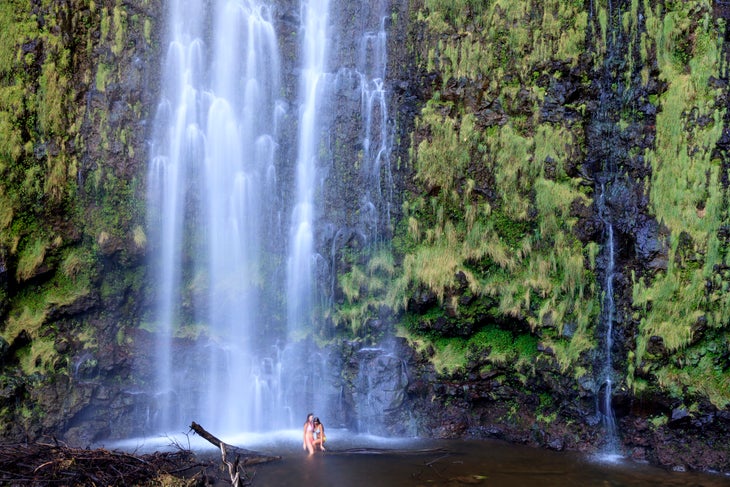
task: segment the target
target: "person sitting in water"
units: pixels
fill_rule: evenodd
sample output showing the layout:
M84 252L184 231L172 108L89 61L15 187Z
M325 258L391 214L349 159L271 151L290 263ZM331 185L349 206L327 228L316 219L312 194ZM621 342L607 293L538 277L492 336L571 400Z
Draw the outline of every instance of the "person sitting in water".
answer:
M304 424L303 433L303 449L308 450L310 455L314 453L314 429L315 431L314 418L313 413L309 413L306 420Z
M325 451L324 444L326 440L325 430L323 425L320 421L318 417L315 417L313 421L314 426L313 437L314 439L313 446L316 450L318 446L321 451Z

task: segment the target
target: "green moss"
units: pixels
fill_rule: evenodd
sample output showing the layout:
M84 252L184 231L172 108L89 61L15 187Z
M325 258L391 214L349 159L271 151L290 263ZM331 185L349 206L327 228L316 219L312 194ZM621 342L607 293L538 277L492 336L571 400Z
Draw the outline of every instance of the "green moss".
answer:
M40 79L40 95L38 99L38 108L40 127L43 132L50 135L57 135L62 133L67 128L68 123L65 117L66 101L65 101L68 84L68 80L63 73L64 67L54 62L46 62L43 66L43 72Z
M631 375L638 370L653 375L660 388L680 399L688 393L706 397L721 409L728 404L728 381L718 364L718 354L706 348L716 342L708 337L727 329L727 314L730 309L730 302L727 298L727 278L716 270L724 265L727 253L718 236L719 230L729 224L720 164L713 152L722 132L725 107L718 109L715 104L718 93L710 82L710 77L719 75L720 47L710 5L699 2L671 2L664 14L658 9L652 10L645 5L647 35L642 51L648 51L654 45L661 79L667 83L664 93L649 100L661 108L656 118L656 144L645 156L652 168L648 191L653 212L669 233L668 268L653 275L633 276L633 299L636 319L640 322L635 354L629 357ZM650 337L660 337L668 352L668 358L652 356L646 351ZM638 382L640 389L650 385Z
M68 251L58 271L44 284L24 287L10 302L10 310L7 322L2 332L4 338L9 342L16 338L23 330L33 339L42 336L41 329L46 324L46 320L51 309L57 309L70 305L87 296L91 291L90 273L92 268L89 256L84 257L84 251L73 249Z
M438 49L430 50L427 55L427 70L432 71L437 69L442 72L444 82L451 78L490 76L497 80L504 78L505 71L516 70L524 78L532 65L544 63L553 57L577 63L579 55L584 51L588 14L581 2L567 2L555 0L539 1L510 1L500 0L489 2L429 0L425 2L424 9L418 12L417 18L428 25L428 31L439 38Z
M116 5L113 10L112 17L113 36L112 51L116 56L120 55L124 48L125 44L127 25L127 11Z
M590 207L583 181L569 177L568 163L573 164L584 139L581 124L554 124L541 121L540 113L548 88L543 79L546 67L554 60L575 66L584 48L589 15L584 2L534 1L450 2L427 1L415 16L427 26L428 45L414 46L428 71L437 71L443 81L417 119L410 154L420 190L406 196L393 244L400 263L388 285L388 305L397 310L407 310L409 296L424 289L434 293L451 329L464 329L460 322L479 328L486 320L527 325L537 334L544 334L565 371L575 366L593 345L592 333L599 310L594 270L597 245L583 246L572 234L576 219L571 213L574 203ZM451 369L457 366L456 356L465 350L456 340L441 344L436 361ZM483 105L453 92L453 78L464 84ZM525 339L520 345L534 352L537 342ZM547 74L556 81L567 73L558 69ZM483 119L486 104L495 112L490 120ZM428 324L427 315L409 318ZM417 327L408 326L410 335L418 336ZM574 373L582 375L586 370L576 365ZM582 82L589 86L591 78L584 74Z
M15 209L14 211L12 200L3 193L2 187L0 187L0 232L6 231L10 225L13 219Z
M534 361L537 354L537 340L534 336L527 334L515 334L510 331L491 325L482 328L469 338L432 336L428 338L403 328L399 328L399 335L405 337L419 350L424 350L431 347L435 353L430 359L439 373L450 374L463 369L470 358L475 359L478 363L503 364L514 362L518 364L528 364Z
M2 335L5 340L10 343L24 330L32 337L37 336L38 332L45 321L48 311L43 295L34 289L25 289L13 300L7 321L2 331Z
M553 401L552 397L546 393L541 393L539 396L539 404L536 413L536 421L547 424L554 422L557 419L558 413L556 406Z
M108 39L111 28L112 18L109 13L107 8L102 7L101 14L101 18L100 29L101 39Z
M113 71L111 66L104 63L99 63L96 74L95 81L95 86L98 91L103 92L106 90L106 86Z
M30 6L29 2L22 0L7 0L0 3L0 77L4 78L6 74L13 71L20 54L19 46L24 42L30 40L36 36L38 27L36 21L35 16L30 14Z
M144 36L145 40L148 45L152 45L152 23L150 19L145 17L144 22L143 28Z

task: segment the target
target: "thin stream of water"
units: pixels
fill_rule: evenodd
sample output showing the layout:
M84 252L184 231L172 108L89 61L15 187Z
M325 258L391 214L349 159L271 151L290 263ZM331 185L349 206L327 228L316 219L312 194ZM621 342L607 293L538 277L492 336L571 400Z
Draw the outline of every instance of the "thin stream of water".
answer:
M604 339L603 362L601 368L601 373L604 385L601 399L602 403L600 408L603 424L606 434L606 443L603 450L609 454L619 454L619 443L615 416L612 405L612 387L613 363L612 359L613 337L613 325L615 317L614 281L615 277L615 253L614 230L613 226L606 214L605 186L601 184L601 191L598 202L599 216L605 227L605 234L604 251L606 255L606 262L602 316L604 321Z

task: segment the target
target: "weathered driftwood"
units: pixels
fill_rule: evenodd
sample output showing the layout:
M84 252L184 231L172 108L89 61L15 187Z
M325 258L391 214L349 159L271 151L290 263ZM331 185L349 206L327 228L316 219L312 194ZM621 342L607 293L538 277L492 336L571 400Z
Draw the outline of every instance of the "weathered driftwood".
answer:
M236 456L236 460L233 462L228 461L226 455L226 444L221 441L220 446L222 461L228 468L229 475L231 479L231 483L233 487L241 487L241 473L239 469L240 456Z
M225 446L226 455L241 456L240 464L244 466L266 463L281 459L281 456L276 456L266 455L260 452L249 450L231 445L225 443L209 432L197 423L193 422L190 427L194 432L218 448L222 451Z

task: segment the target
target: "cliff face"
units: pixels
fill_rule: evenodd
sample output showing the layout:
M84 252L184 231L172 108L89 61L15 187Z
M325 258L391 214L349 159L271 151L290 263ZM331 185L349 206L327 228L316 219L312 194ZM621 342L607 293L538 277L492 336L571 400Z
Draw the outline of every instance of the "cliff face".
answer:
M101 436L109 429L102 418L126 406L115 401L119 384L126 383L129 373L129 343L139 324L140 309L145 305L145 222L144 218L147 118L155 106L154 87L159 54L156 24L160 14L157 2L39 2L10 1L0 6L0 52L0 140L2 214L0 250L2 257L2 327L0 343L3 431L5 438L22 438L63 431L74 441L73 429L90 417L100 418L95 427Z
M442 2L411 2L409 32L412 77L400 97L403 118L416 121L400 155L409 162L403 209L391 248L399 264L390 290L401 294L389 303L403 314L397 331L416 349L416 361L434 366L413 384L411 395L425 414L426 431L445 436L498 436L555 448L593 448L604 441L599 418L607 412L593 400L603 393L606 369L613 382L613 407L618 417L622 443L631 455L664 464L727 469L728 461L727 283L725 274L727 185L724 122L726 110L725 25L708 2L591 2L591 11L584 2ZM409 96L419 97L415 117ZM677 447L680 436L689 447Z
M341 104L330 112L334 128L318 247L333 263L320 287L327 300L318 337L331 339L350 410L356 410L358 389L351 375L364 363L387 372L396 366L361 350L395 334L395 348L408 370L383 381L394 406L384 427L391 433L405 433L406 418L414 419L418 435L496 437L553 448L596 449L603 442L597 398L602 392L608 363L621 442L632 456L666 465L730 470L730 352L728 334L728 99L726 27L707 1L593 1L539 1L392 1L388 29L390 111L395 122L391 172L390 219L365 221L352 188L368 183L357 167L363 152L349 127L356 98L343 83ZM144 221L147 121L155 107L162 7L156 2L39 1L10 1L0 6L0 308L0 407L6 439L55 434L77 444L135 432L135 415L144 411L145 376L132 373L132 351L151 337L142 325L148 306ZM337 14L343 44L359 13L344 6ZM296 31L291 5L277 14L282 32ZM286 66L294 66L294 47L282 42ZM295 87L293 71L286 71L286 91ZM610 319L605 290L613 288ZM612 346L606 346L610 321Z

